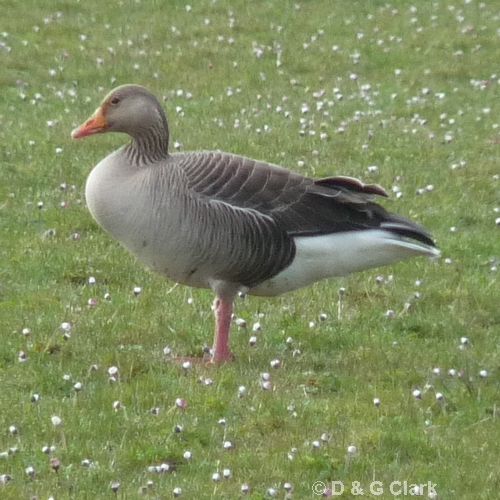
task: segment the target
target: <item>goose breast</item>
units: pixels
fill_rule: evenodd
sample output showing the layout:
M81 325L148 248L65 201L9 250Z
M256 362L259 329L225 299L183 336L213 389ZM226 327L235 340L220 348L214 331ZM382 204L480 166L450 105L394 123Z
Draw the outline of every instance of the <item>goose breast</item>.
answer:
M295 245L292 237L276 223L273 218L252 208L238 207L214 197L203 194L192 187L193 180L174 155L158 164L137 169L124 161L123 147L100 162L89 175L86 186L86 198L89 209L95 219L108 233L119 241L141 261L157 272L180 283L192 286L210 288L216 280L231 283L238 289L245 291L275 275L292 262L295 251Z

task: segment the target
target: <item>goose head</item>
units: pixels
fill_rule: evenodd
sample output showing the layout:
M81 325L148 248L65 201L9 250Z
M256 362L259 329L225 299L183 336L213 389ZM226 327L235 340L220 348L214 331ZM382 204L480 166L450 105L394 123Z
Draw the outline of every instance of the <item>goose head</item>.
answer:
M162 134L168 138L168 127L164 112L157 98L142 86L128 84L116 88L107 95L93 114L81 125L72 131L72 137L76 139L96 134L111 132L123 132L136 139L147 136Z

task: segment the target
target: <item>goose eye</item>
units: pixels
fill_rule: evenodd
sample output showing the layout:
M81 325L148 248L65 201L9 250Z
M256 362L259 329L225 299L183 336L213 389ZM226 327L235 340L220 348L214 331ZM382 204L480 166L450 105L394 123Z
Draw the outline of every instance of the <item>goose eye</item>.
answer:
M113 97L110 101L111 104L114 105L118 104L120 101L121 100L117 97Z

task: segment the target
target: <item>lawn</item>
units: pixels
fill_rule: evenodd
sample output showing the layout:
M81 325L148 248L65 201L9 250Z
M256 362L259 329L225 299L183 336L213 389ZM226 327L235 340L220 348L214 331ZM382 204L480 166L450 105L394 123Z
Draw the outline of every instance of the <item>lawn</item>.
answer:
M0 499L154 499L319 498L333 488L332 497L361 498L393 498L411 494L415 484L425 484L423 498L474 500L497 498L500 487L499 365L500 289L497 267L500 258L499 9L491 2L380 2L375 0L358 2L205 0L193 2L138 0L0 2L0 345ZM384 186L392 196L383 205L426 226L435 237L443 257L432 261L423 258L328 281L273 299L246 297L235 302L235 315L244 326L232 325L231 345L236 361L219 366L196 364L184 368L174 356L199 355L213 338L212 292L177 286L144 268L94 222L85 205L84 182L93 165L128 139L115 133L73 142L70 131L86 119L113 87L126 83L142 84L162 99L170 125L172 150L219 149L273 162L309 176L347 175Z

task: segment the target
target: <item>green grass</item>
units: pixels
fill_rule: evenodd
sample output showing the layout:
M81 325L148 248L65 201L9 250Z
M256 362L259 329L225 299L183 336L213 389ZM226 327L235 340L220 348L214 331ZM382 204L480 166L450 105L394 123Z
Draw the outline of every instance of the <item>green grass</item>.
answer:
M314 498L313 482L343 481L347 489L341 498L359 498L349 491L356 480L365 488L365 498L394 498L388 487L394 481L437 484L439 499L495 499L500 486L499 373L500 285L493 266L500 257L496 207L500 207L498 107L498 12L491 3L415 2L416 13L408 2L305 2L224 0L192 2L192 11L181 1L70 2L0 0L0 160L0 470L13 480L0 488L1 499L82 499L113 498L110 482L121 483L116 498L171 498L175 487L183 488L181 498L231 499L243 497L241 485L248 482L252 500L264 498L271 487L284 499L284 483L292 482L294 499ZM437 261L416 260L316 285L275 299L248 298L236 302L236 315L247 320L247 329L233 328L231 342L237 361L221 366L193 366L187 373L162 353L166 345L179 355L198 354L212 339L211 291L175 287L142 267L95 224L85 207L83 185L92 166L127 138L107 135L73 143L70 130L90 115L107 91L122 83L139 83L164 98L173 141L180 141L184 150L217 148L275 162L310 176L349 175L404 192L383 203L391 210L412 217L433 231L444 257ZM273 391L260 388L260 373L272 372ZM160 475L147 469L167 461L174 471ZM369 495L372 480L383 482L383 496ZM252 325L261 322L256 347L249 347ZM214 483L211 475L230 468L232 477ZM109 382L108 367L119 367L118 381ZM51 456L62 460L58 474L49 467ZM72 323L70 339L63 339L62 322ZM338 318L338 288L347 288ZM174 407L179 396L188 402L184 411ZM273 358L282 361L279 371L269 368ZM324 434L329 437L317 450L313 445ZM358 447L354 458L347 455L349 444ZM50 422L55 414L63 420L58 428ZM460 350L460 337L467 337L471 343ZM237 397L240 385L249 389L245 397ZM56 446L51 455L42 453L43 446ZM234 449L224 450L223 440L233 441ZM422 400L411 396L414 389L422 390ZM305 135L300 136L301 118L306 120ZM35 467L35 477L26 475L27 466ZM28 360L18 362L21 349ZM433 190L415 194L430 184ZM133 286L143 287L137 298Z

